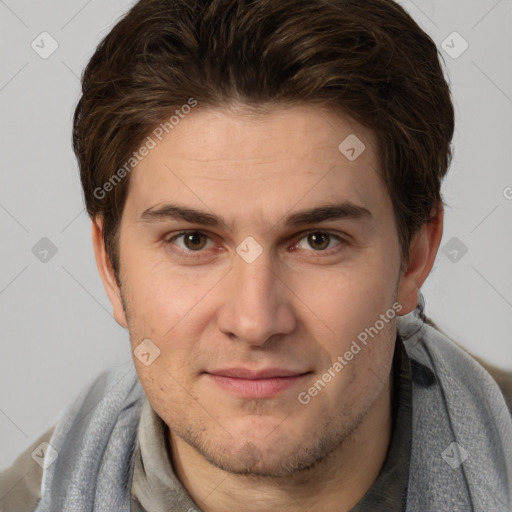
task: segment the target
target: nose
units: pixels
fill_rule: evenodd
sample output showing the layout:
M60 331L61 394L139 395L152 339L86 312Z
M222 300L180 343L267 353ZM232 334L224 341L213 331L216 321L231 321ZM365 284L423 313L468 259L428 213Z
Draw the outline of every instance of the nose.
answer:
M293 309L293 294L286 285L279 274L278 266L272 263L270 255L265 251L254 261L250 263L235 254L234 266L227 277L225 296L218 319L220 330L225 334L251 345L262 345L271 337L290 333L295 329L296 319Z

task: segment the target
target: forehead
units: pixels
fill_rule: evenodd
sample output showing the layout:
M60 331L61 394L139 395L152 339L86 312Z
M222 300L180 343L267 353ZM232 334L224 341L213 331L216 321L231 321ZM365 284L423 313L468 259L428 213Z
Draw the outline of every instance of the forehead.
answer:
M304 207L319 197L329 200L358 200L363 207L381 198L386 192L379 177L375 137L371 131L350 118L311 106L297 106L256 114L244 110L198 109L181 120L140 162L132 172L128 203L139 211L178 197L184 201L203 207L215 204L220 207L236 206L248 212L250 204L258 202L268 210L273 205L289 209L292 204L302 201Z
M337 150L340 143L351 134L363 140L374 149L374 133L346 115L336 114L323 108L308 106L295 106L287 108L277 108L260 112L246 109L242 107L226 109L215 108L201 109L197 107L163 135L163 139L151 156L155 157L165 149L172 150L172 158L183 158L214 163L223 161L227 163L231 160L297 159L317 160L333 150Z

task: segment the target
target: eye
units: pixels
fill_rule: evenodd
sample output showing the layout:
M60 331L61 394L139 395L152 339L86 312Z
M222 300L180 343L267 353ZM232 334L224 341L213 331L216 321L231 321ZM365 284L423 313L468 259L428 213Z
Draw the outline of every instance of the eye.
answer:
M207 235L199 231L189 231L185 232L182 232L169 238L165 240L166 245L175 245L182 252L200 252L204 249L207 244L207 241L211 238ZM178 239L182 239L182 245L175 243Z
M326 249L330 249L331 243L335 238L338 242L336 247L343 245L344 241L341 237L328 232L318 231L312 231L308 233L293 247L293 251L296 248L303 249L307 249L302 242L304 239L306 244L316 252L327 252Z

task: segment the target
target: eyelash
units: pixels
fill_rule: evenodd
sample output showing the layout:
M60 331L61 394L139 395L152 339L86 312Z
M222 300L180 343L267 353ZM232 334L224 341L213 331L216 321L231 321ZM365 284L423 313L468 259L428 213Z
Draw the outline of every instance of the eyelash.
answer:
M311 252L323 253L327 253L330 255L337 252L343 248L343 246L347 245L347 241L343 238L329 231L315 230L311 230L300 234L301 236L294 245L295 246L310 235L315 234L327 235L328 237L336 239L339 243L335 248L317 251L312 250ZM205 232L198 230L186 230L165 239L164 242L165 246L171 246L175 240L187 235L194 234L200 234L206 236L211 242L211 237ZM172 250L188 258L202 258L204 250L194 251L179 249L172 249Z

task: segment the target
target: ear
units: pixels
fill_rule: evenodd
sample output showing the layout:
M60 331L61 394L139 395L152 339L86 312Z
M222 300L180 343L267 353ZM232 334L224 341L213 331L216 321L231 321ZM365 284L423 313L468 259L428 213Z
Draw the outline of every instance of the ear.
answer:
M103 223L101 218L97 217L92 220L92 239L95 256L96 264L106 292L112 306L115 320L123 327L127 328L128 326L121 296L121 291L117 283L114 271L112 267L110 259L107 253L103 238Z
M432 269L441 240L443 232L444 209L440 203L432 212L429 222L423 225L421 229L414 235L409 248L409 264L402 276L398 290L398 302L403 306L400 315L404 315L414 310L418 304L418 292Z

